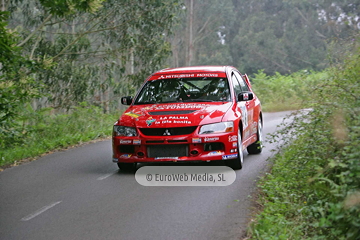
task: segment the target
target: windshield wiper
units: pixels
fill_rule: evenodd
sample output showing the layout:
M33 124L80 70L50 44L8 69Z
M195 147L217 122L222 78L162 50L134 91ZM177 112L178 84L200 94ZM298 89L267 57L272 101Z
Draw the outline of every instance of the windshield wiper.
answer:
M202 99L185 99L187 100L183 100L183 102L216 102L214 100Z
M171 103L184 102L181 100L177 100L179 101L167 101L157 102L160 103Z
M142 102L135 102L135 105L150 104L154 104L157 102L149 101L144 101Z

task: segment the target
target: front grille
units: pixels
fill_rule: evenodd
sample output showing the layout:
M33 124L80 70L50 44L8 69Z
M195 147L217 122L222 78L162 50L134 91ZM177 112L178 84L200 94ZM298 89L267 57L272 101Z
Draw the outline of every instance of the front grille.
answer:
M135 147L132 145L119 145L118 148L121 153L134 153L135 151Z
M147 147L147 153L148 157L152 158L161 157L177 157L188 156L188 145L186 144L170 144L168 145L152 145Z
M225 149L224 144L221 142L215 142L213 143L205 143L204 146L204 151L208 151L223 150Z
M197 110L180 110L176 111L161 111L153 112L149 112L150 115L170 115L185 114L189 114L194 112Z
M166 136L183 135L187 135L193 133L197 127L198 126L192 126L190 127L186 127L168 128L141 128L139 129L141 133L147 136Z
M164 141L162 140L148 140L150 141L146 141L146 143L154 143L152 144L160 143L164 143Z
M183 142L181 143L185 143L189 142L185 139L186 140L168 140L169 143L178 143Z

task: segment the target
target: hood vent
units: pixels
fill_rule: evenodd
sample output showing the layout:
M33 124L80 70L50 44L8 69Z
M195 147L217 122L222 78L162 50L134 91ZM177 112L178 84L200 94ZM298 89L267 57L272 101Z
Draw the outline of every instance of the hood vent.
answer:
M187 135L192 133L196 130L197 126L190 126L188 127L184 127L166 128L139 128L139 129L143 135L150 136L168 136L183 135Z
M147 112L151 115L170 115L185 114L189 114L194 112L197 110L182 110L178 111L161 111L151 112Z

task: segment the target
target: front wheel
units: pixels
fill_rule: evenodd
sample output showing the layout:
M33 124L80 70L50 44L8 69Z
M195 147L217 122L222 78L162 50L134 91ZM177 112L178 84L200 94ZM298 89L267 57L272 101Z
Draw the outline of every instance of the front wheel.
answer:
M227 161L227 165L233 169L236 170L242 169L243 161L244 160L243 149L242 138L240 128L238 130L238 134L237 151L238 155L237 158L230 160Z
M121 171L134 171L136 168L136 163L119 163L121 162L117 163L118 166Z
M249 154L257 154L261 153L263 148L262 141L263 141L262 130L263 126L261 118L259 117L257 133L257 140L256 142L252 144L247 147L247 150Z

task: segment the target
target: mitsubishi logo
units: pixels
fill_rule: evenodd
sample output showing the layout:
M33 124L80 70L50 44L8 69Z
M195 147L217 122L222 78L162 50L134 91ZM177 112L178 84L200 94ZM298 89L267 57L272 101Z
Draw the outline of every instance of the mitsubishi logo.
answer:
M171 135L171 134L168 129L166 129L163 135L167 135L167 136Z

